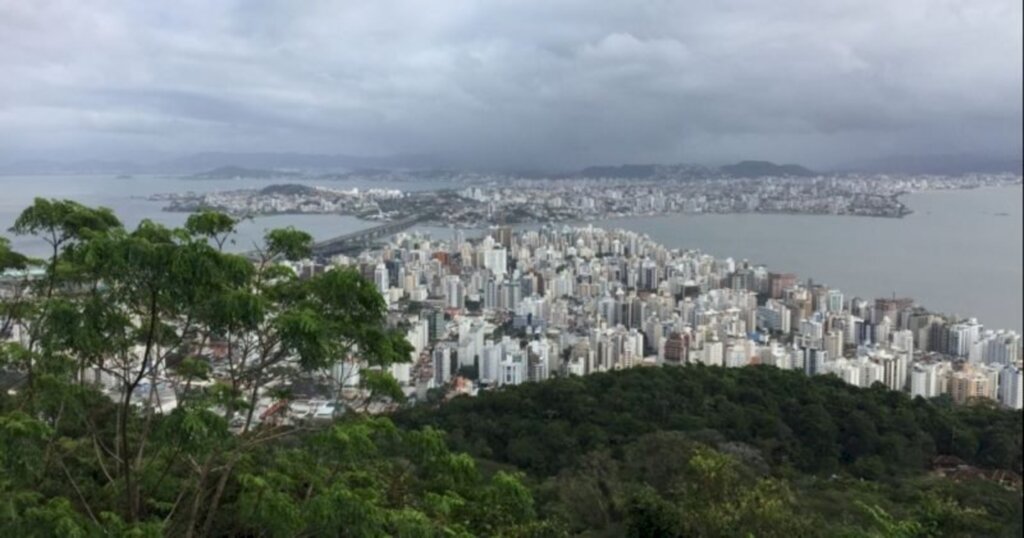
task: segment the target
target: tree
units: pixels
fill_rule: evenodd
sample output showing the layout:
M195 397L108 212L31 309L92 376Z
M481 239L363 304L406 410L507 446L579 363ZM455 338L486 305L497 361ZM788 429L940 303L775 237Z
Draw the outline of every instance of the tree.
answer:
M5 338L10 335L14 327L28 315L26 295L31 283L28 270L35 266L37 262L11 249L9 239L0 236L0 338Z
M922 473L933 454L958 454L974 465L1020 472L1022 414L984 405L946 406L879 389L861 390L832 379L767 368L643 368L529 384L428 406L393 411L391 418L366 416L366 409L393 409L405 396L389 372L391 364L409 359L411 347L388 321L381 296L358 272L340 267L303 279L289 265L310 253L310 235L294 229L272 230L249 257L226 253L236 222L215 212L193 215L182 229L145 221L128 231L109 212L68 202L40 200L18 219L17 232L37 235L54 247L48 260L28 260L0 239L0 328L21 338L0 347L0 373L17 381L0 392L0 536L310 536L563 536L567 534L657 536L963 535L1020 535L1020 493L986 480L951 481ZM288 423L275 417L304 383L329 396L338 412L329 421Z
M278 261L308 256L311 236L293 229L269 231L255 261L221 251L235 229L235 219L209 211L191 216L183 229L173 229L145 220L129 233L108 210L87 208L71 201L38 200L17 219L14 232L39 236L53 247L43 276L22 300L28 311L4 300L4 324L21 323L31 336L23 352L4 354L18 358L27 373L25 400L49 433L41 462L44 475L56 468L66 469L65 457L90 464L108 479L104 488L122 498L116 514L129 526L157 516L185 535L209 535L237 463L261 444L297 432L294 428L260 425L255 410L271 385L308 375L324 376L340 361L360 360L380 371L363 376L372 397L399 399L402 395L385 371L391 363L408 360L411 348L399 333L386 327L384 302L373 286L351 270L337 269L304 280ZM93 380L106 378L117 405L96 405L89 389ZM224 374L212 381L202 358L211 356L213 346L226 350ZM0 246L2 268L24 268L29 260L10 252L5 240ZM172 387L182 397L172 412L160 395L162 386ZM84 428L91 440L87 444L66 442L71 429ZM90 496L82 494L78 499L82 510L95 514ZM113 428L107 428L97 414L113 413ZM229 425L237 422L237 435L227 435ZM168 485L168 476L178 477L176 488Z

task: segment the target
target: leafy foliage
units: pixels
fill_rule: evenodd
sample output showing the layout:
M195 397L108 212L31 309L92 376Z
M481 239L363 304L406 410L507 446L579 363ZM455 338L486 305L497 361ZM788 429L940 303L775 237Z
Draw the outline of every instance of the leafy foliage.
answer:
M3 531L15 532L33 514L49 514L62 522L51 533L88 535L101 528L127 534L211 535L222 523L223 506L231 506L279 536L312 526L305 509L293 512L296 469L290 464L277 471L248 466L256 458L285 462L278 449L303 438L304 429L261 424L253 418L258 401L274 384L303 376L319 376L356 354L372 368L363 376L372 397L397 401L403 396L392 378L382 373L391 363L408 360L411 346L386 323L384 302L373 286L351 269L337 269L304 280L275 260L300 258L309 252L310 235L293 229L270 231L256 261L222 252L235 230L236 220L211 211L190 216L184 228L174 229L146 220L127 231L109 210L88 208L72 201L37 199L17 220L12 232L36 236L53 247L42 277L7 279L0 297L1 333L5 339L17 329L19 337L0 351L0 368L23 379L0 402L0 448L4 491L12 499ZM34 262L10 250L7 240L0 241L2 270L24 270ZM175 408L165 408L156 387L171 382L178 398ZM351 494L325 482L315 491L343 496ZM393 517L408 527L421 519L404 512ZM214 346L225 351L215 370L209 360ZM339 395L338 406L356 408ZM358 498L374 507L378 498Z
M16 381L0 393L0 536L358 536L453 537L660 536L1018 536L1022 533L1020 493L985 480L954 481L924 473L934 455L950 453L981 467L1021 472L1021 415L986 406L956 407L761 367L732 370L707 368L641 369L549 381L403 411L391 418L363 416L372 401L402 402L403 393L386 368L410 356L411 346L387 323L385 305L375 286L353 270L336 269L303 279L277 260L301 258L310 252L310 235L293 229L270 231L254 260L223 252L238 222L211 211L192 215L182 229L145 221L128 231L109 210L42 198L20 216L12 231L39 237L53 247L49 259L36 261L18 254L0 237L0 271L9 271L0 294L0 369ZM262 397L286 399L286 382L325 375L355 357L366 364L360 375L364 399L348 402L338 387L336 403L346 413L323 426L278 425L255 418ZM155 386L173 381L178 405L166 409Z
M683 368L632 369L619 372L558 379L542 384L528 384L471 398L459 398L440 408L414 408L398 417L400 424L429 425L445 430L456 447L490 459L510 463L538 475L551 475L576 463L581 456L598 449L618 449L640 435L662 430L697 432L755 446L773 465L824 475L843 470L865 478L897 477L928 470L933 456L950 453L980 466L1021 472L1022 414L985 406L942 407L882 388L860 389L830 377L812 377L768 367L724 369L696 365Z
M485 460L526 470L536 484L543 515L563 521L571 531L594 536L866 536L1015 536L1021 528L1020 492L981 479L955 483L926 473L935 454L953 454L982 467L1018 472L1020 468L1021 414L988 406L948 407L879 388L859 389L836 380L763 367L728 369L695 366L636 369L522 385L472 398L458 398L438 406L408 409L395 417L400 425L412 428L428 426L445 430L452 445Z

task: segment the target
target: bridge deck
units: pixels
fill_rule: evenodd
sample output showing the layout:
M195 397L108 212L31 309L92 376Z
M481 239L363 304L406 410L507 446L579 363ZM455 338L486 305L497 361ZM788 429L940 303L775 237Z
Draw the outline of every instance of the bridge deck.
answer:
M315 243L311 247L313 256L330 256L348 251L355 247L365 247L371 240L392 235L410 227L429 218L425 215L418 215L398 221L387 222L380 225L353 232ZM244 255L253 260L259 260L259 254L257 250L253 250Z
M349 248L366 243L370 240L388 236L408 228L425 219L421 214L397 221L389 222L377 226L353 232L316 243L312 247L313 253L321 256L339 253Z

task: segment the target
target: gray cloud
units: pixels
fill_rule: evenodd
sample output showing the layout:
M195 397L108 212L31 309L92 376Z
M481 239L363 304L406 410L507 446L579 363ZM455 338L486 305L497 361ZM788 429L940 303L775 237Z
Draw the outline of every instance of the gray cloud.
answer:
M669 1L548 0L458 1L185 1L157 3L122 0L0 0L0 158L47 151L108 157L124 152L291 151L361 154L434 153L474 165L562 166L629 161L725 161L740 158L765 158L821 165L892 153L1018 153L1021 147L1022 3L1003 0Z

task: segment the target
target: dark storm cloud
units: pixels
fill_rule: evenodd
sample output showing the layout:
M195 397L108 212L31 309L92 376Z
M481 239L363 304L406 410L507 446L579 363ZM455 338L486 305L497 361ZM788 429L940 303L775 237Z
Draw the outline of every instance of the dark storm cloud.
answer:
M33 151L92 152L112 157L123 151L293 151L368 154L434 153L477 165L563 166L624 161L715 161L749 157L826 164L874 155L920 153L1017 153L1021 145L1021 3L1003 0L677 1L378 1L240 2L186 1L162 4L128 1L0 0L0 132L4 141L0 157Z

